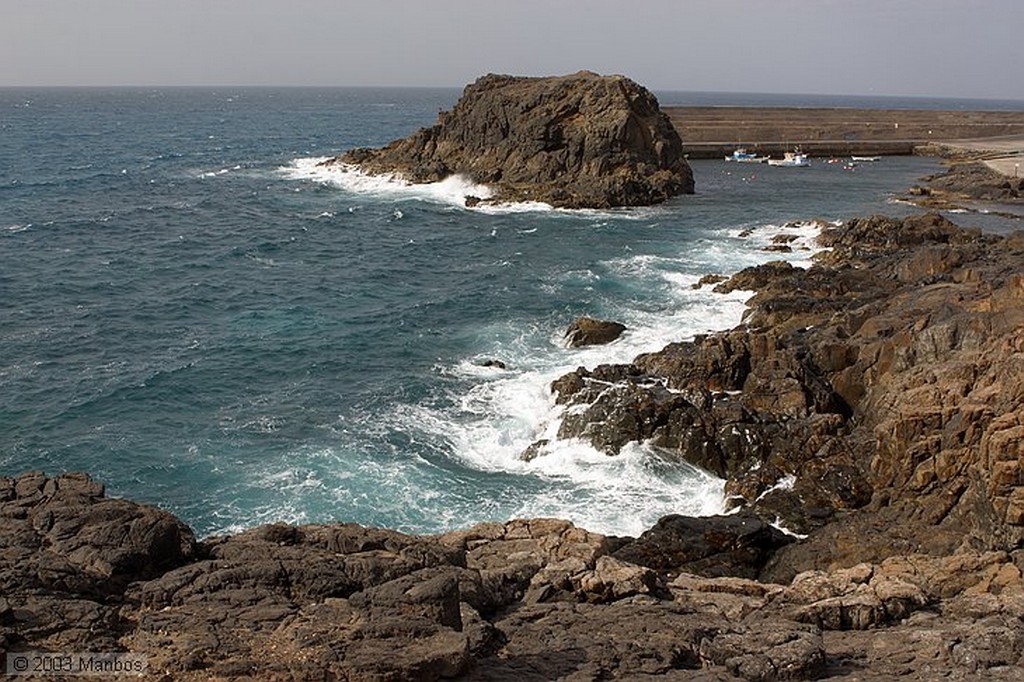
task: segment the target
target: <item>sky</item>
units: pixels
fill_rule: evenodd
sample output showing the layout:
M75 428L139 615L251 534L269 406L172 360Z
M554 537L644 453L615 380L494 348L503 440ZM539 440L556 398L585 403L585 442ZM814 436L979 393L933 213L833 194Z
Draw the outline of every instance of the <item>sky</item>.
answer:
M584 70L625 75L653 90L919 96L1024 100L1024 0L503 0L4 0L0 0L0 86L105 85L269 85L461 87L485 73L555 75Z

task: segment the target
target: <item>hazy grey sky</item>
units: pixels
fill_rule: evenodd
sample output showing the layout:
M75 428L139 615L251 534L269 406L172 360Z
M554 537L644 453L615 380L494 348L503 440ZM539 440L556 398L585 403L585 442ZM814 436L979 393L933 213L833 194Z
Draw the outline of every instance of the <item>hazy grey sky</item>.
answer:
M364 0L0 0L0 85L396 85L461 86L488 72L534 75L563 74L583 69L624 74L655 90L914 95L1024 99L1024 0L503 0Z

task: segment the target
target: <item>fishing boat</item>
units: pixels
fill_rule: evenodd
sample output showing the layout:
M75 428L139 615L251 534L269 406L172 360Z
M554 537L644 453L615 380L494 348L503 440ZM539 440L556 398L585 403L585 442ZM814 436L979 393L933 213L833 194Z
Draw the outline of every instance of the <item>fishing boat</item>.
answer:
M790 152L785 152L783 159L768 159L767 163L772 166L787 167L805 167L810 166L808 156L798 150Z
M851 160L855 162L873 162L881 160L881 156L851 156Z
M768 156L759 156L755 153L749 152L745 149L741 148L735 150L732 154L725 157L725 161L730 161L744 163L762 163L768 160Z

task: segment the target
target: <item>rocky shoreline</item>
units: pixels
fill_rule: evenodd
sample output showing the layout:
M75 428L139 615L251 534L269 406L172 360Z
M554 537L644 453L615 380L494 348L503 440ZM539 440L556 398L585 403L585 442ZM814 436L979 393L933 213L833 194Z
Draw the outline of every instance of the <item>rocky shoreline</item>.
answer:
M0 651L128 651L146 656L151 679L425 680L457 677L476 680L624 679L755 680L1024 679L1024 287L1024 233L999 236L961 229L935 213L898 220L877 216L822 228L820 255L807 271L780 262L745 270L713 287L757 290L740 328L675 344L630 363L578 370L554 382L558 401L569 408L561 436L586 438L611 455L630 440L649 441L669 458L689 461L725 476L736 514L708 518L666 517L639 538L607 538L552 518L493 523L435 536L414 536L349 524L259 527L233 536L198 540L178 518L143 504L105 497L102 485L83 474L0 477Z
M702 518L668 515L637 538L601 536L558 519L512 520L426 537L350 524L261 526L232 536L199 539L179 518L145 504L107 497L102 484L81 473L50 477L38 472L0 479L0 655L36 652L128 652L146 660L148 679L413 680L505 680L602 679L757 680L1024 679L1024 233L1001 236L961 229L936 213L897 220L879 215L821 227L821 252L806 271L780 261L701 281L717 291L755 290L739 328L676 343L626 364L581 368L553 382L552 392L564 411L559 438L581 438L613 457L628 443L644 442L670 460L701 466L725 479L731 514ZM679 137L651 94L628 79L582 72L549 80L485 75L433 126L379 150L361 149L330 161L431 183L455 172L495 188L494 201L542 201L567 207L651 204L694 189ZM947 204L955 199L1018 200L1021 183L968 168L937 178L917 198ZM608 342L624 331L618 323L581 317L566 334L570 346ZM545 457L545 442L536 442L522 456Z
M1022 214L1005 209L1024 206L1024 178L1008 176L994 170L981 161L954 160L948 168L942 172L922 178L924 184L910 189L910 195L915 204L934 210L970 210L979 203L987 205L1000 204L1004 210L998 212L1006 217L1020 218Z

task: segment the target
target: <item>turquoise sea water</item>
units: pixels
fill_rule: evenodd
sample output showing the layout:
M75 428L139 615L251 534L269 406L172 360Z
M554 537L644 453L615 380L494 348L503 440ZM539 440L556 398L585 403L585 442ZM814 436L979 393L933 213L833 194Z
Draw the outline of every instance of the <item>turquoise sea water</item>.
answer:
M4 89L0 98L0 474L86 470L107 484L108 492L168 507L204 535L277 520L304 522L349 521L430 533L479 521L527 516L563 516L597 531L634 534L669 512L710 513L720 508L720 482L697 471L665 463L642 445L611 459L577 443L559 443L552 454L526 464L517 457L525 446L557 429L558 417L546 387L552 379L577 366L624 360L695 333L735 325L742 311L743 295L721 296L690 288L699 277L779 257L762 249L787 221L916 211L891 197L938 167L930 158L891 158L851 169L816 159L808 170L743 167L716 161L694 161L698 193L652 209L561 212L530 205L473 211L460 206L461 195L477 190L457 181L420 188L316 168L314 160L356 146L382 144L432 122L458 98L456 90L374 89ZM564 328L581 313L618 320L630 327L624 338L608 347L573 352L559 343ZM508 369L484 367L486 359L500 359ZM808 239L810 227L785 228ZM690 103L678 93L665 101Z

